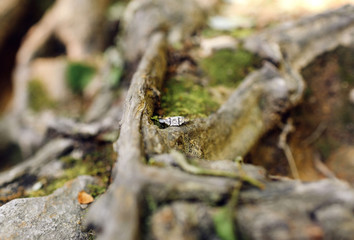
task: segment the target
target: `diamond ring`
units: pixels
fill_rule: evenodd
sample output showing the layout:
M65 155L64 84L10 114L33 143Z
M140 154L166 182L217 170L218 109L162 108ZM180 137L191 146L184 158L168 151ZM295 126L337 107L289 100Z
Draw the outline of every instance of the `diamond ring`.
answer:
M174 127L183 125L183 124L187 122L187 119L183 118L185 117L179 116L173 116L175 117L170 117L162 119L159 119L159 122L162 123L163 123L169 126L174 126Z

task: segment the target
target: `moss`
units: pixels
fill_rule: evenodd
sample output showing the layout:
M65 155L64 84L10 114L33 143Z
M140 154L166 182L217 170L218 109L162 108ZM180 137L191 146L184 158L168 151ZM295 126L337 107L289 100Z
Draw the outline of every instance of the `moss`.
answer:
M88 85L95 73L95 69L93 67L83 63L77 62L72 62L68 64L68 65L66 73L67 82L70 89L71 89L73 93L78 94L82 94L86 86Z
M156 200L155 201L154 197L148 194L148 195L145 196L145 199L149 212L152 213L156 212L158 208L158 204Z
M226 32L222 31L209 28L205 28L207 29L203 29L201 33L202 37L209 38L217 37L218 36L227 34Z
M254 55L246 51L241 49L236 51L223 49L216 52L211 56L201 60L200 65L202 69L210 79L210 85L214 86L217 85L223 85L229 87L236 87L245 77L250 71L254 69L257 64L258 60L254 56Z
M250 28L241 28L243 29L239 29L233 30L230 34L231 36L237 38L245 38L249 36L255 32L254 29Z
M106 187L104 186L98 185L94 184L96 185L88 185L88 190L92 197L96 198L101 195L106 191Z
M54 108L56 104L55 103L49 96L47 91L44 86L40 80L35 80L35 79L28 82L28 89L29 97L28 95L29 101L29 107L33 110L37 112L48 108Z
M120 67L113 67L110 72L108 76L108 81L112 87L117 87L119 84L123 74L123 69Z
M165 92L161 99L161 106L165 117L166 116L179 116L179 115L191 118L204 117L217 110L219 106L215 101L211 99L211 96L208 91L204 87L194 83L191 79L185 78L172 78L168 80L164 90Z
M87 175L94 176L98 177L101 181L102 185L94 185L89 187L90 193L92 196L96 197L104 192L106 188L103 186L107 186L110 180L111 166L113 165L114 157L112 158L113 150L111 145L107 145L101 149L96 149L88 154L82 159L77 159L70 156L65 156L60 159L64 164L65 168L64 174L60 178L48 180L42 178L42 181L44 184L43 188L37 191L30 192L27 196L30 197L36 197L49 195L57 189L63 186L67 182L71 180L76 178L81 175Z
M88 240L92 240L97 239L96 234L96 232L92 229L91 229L87 232L88 236Z
M230 31L225 31L212 29L210 28L205 28L201 33L202 37L209 38L217 37L223 35L228 35L237 38L244 38L249 36L255 32L255 29L251 28L241 28Z

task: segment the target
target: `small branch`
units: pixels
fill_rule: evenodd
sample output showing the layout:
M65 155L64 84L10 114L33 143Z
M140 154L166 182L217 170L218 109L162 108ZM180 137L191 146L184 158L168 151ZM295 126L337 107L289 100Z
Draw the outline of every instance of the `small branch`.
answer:
M289 146L287 143L287 137L289 134L290 133L294 131L293 120L290 118L288 118L287 123L283 127L282 132L279 137L279 140L278 147L282 149L288 161L289 165L292 175L295 179L299 180L300 178L295 162L293 155Z
M315 154L313 160L314 165L316 170L318 171L326 177L332 179L337 179L337 178L333 172L321 161L319 155L317 154Z
M250 177L240 169L240 173L237 173L224 171L208 169L203 168L190 164L182 154L176 151L172 151L171 154L173 155L177 165L185 171L192 174L201 175L205 175L221 177L234 178L239 179L243 182L246 182L261 189L265 188L264 187L264 184L259 181L255 179Z
M317 141L322 134L323 134L327 127L327 124L323 122L321 122L312 134L305 139L302 143L305 145L310 145Z

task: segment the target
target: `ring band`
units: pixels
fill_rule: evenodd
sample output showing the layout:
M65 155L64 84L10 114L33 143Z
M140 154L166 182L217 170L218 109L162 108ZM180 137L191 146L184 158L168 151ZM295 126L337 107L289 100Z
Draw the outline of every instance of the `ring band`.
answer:
M182 116L173 116L175 117L170 117L162 119L159 119L159 122L162 123L163 123L169 126L173 126L175 127L183 125L186 121L187 122L185 118Z

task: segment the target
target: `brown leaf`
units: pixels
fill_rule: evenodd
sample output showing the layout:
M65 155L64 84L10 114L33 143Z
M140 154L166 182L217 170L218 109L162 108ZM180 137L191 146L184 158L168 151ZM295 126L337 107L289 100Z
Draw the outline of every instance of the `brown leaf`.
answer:
M81 204L88 204L94 201L94 198L89 194L84 191L80 191L78 195L78 202Z

